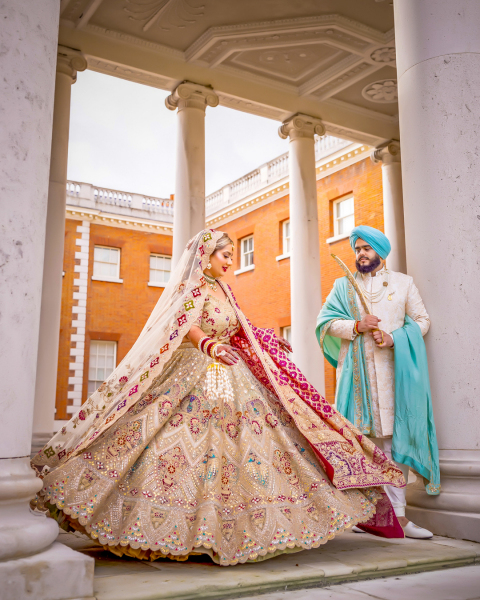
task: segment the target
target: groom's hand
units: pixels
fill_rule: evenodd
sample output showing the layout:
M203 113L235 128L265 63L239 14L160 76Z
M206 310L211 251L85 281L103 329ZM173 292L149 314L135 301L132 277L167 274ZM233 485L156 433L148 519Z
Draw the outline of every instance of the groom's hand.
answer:
M376 344L380 348L391 348L394 346L394 342L392 336L380 330L372 331L372 335Z
M358 331L362 332L362 333L378 329L378 323L382 320L377 317L373 315L367 315L358 323Z

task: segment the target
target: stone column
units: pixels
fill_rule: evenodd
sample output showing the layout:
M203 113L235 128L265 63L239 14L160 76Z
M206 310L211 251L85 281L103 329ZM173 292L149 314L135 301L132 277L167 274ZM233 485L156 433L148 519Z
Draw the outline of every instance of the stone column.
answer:
M384 214L384 226L385 234L389 238L392 248L391 252L387 259L387 267L393 271L407 273L405 242L405 235L403 201L400 147L399 141L392 141L374 150L370 156L374 163L382 162L382 179Z
M0 172L1 206L0 265L0 371L2 375L2 391L0 397L0 575L2 600L22 600L33 597L37 600L54 600L93 596L93 560L54 542L59 530L55 521L29 511L29 501L43 485L29 466L31 444L41 298L45 233L59 15L59 0L3 0L2 5L2 51L0 55L0 112L2 119L0 130L1 167Z
M285 139L289 136L289 169L291 246L290 259L292 343L295 355L295 361L310 382L324 395L325 391L324 359L315 336L316 319L322 304L316 176L314 135L324 135L325 129L320 119L301 114L296 114L283 123L279 129L279 136Z
M32 453L40 450L53 435L55 407L61 309L63 259L64 250L66 191L70 113L71 86L76 80L77 71L86 70L87 62L83 55L79 52L60 46L58 50L55 90L48 199L40 324L33 426Z
M219 99L211 88L189 82L182 82L166 100L167 109L173 110L178 109L176 164L176 177L174 201L173 246L172 266L176 265L189 239L205 227L205 112L207 106L215 107L219 104Z
M479 402L480 374L478 343L480 336L479 300L480 296L480 279L478 271L480 242L480 195L478 183L480 168L479 138L480 130L480 107L478 100L480 85L480 3L476 0L401 0L395 2L395 18L406 239L408 271L419 287L432 321L431 329L426 338L434 409L440 452L442 491L439 496L426 496L421 484L408 494L408 516L438 534L480 541L480 406Z

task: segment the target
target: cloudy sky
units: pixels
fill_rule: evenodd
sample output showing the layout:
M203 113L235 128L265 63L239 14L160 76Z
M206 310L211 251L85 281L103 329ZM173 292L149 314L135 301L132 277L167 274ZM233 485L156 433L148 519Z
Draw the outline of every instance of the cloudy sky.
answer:
M167 92L89 71L78 73L77 81L72 88L71 119L68 170L68 178L109 188L165 198L174 192L176 113L166 109L164 102ZM280 139L277 133L278 122L218 106L214 108L207 108L206 125L206 194L210 193L288 150L288 142Z

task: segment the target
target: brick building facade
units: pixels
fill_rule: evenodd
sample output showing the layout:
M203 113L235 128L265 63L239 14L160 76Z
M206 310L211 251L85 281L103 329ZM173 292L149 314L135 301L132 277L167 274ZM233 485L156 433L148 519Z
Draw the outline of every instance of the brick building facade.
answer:
M172 245L172 205L169 201L100 190L86 184L68 184L76 192L67 196L67 220L65 238L64 275L56 405L56 420L60 422L69 418L87 398L90 392L126 354L139 334L162 291L162 269L167 271ZM231 286L242 309L254 324L261 327L273 327L277 333L287 335L290 324L290 271L288 225L289 214L288 167L284 157L280 157L207 198L207 225L227 231L235 242L234 268L224 278ZM337 140L323 145L317 153L317 182L322 295L324 299L341 272L330 256L331 251L337 254L353 269L354 257L348 242L348 232L352 224L366 224L383 229L383 200L381 167L369 159L370 148ZM335 375L332 367L325 362L326 397L333 403L335 390ZM90 190L90 201L86 200L85 186Z

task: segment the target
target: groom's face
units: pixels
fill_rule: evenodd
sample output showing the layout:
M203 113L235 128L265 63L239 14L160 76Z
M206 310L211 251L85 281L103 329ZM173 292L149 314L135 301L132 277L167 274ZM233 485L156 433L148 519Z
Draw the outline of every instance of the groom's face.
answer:
M359 238L355 243L356 265L357 270L362 273L369 273L373 271L381 264L381 260L379 256L367 242Z

